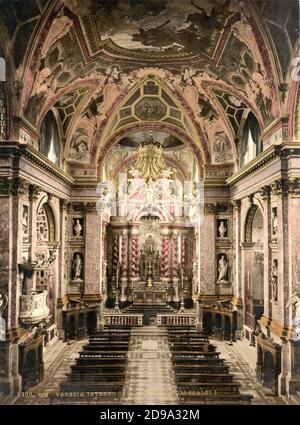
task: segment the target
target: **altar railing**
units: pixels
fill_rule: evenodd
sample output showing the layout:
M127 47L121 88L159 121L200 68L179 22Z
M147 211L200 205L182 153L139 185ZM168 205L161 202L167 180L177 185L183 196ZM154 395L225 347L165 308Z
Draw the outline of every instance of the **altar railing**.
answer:
M132 314L120 313L122 314L114 313L104 313L104 319L105 325L129 326L143 326L143 314Z
M195 325L196 319L196 313L180 313L176 314L157 314L157 325L160 326L191 326Z
M32 324L36 324L42 321L47 319L49 315L49 309L47 305L47 290L42 292L34 292L29 295L20 295L20 309L19 320L21 324L31 325Z

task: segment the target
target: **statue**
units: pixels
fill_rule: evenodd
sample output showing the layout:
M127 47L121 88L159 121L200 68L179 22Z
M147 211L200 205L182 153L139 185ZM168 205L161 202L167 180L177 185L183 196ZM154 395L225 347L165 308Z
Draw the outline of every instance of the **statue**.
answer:
M292 306L292 337L293 339L298 341L300 338L300 296L295 293L294 293L289 300L286 306L286 308Z
M220 258L218 261L218 277L217 281L220 282L227 282L228 280L228 265L227 258L225 254L221 254Z
M73 266L74 276L74 280L81 280L81 276L82 266L82 260L78 252L75 256L75 257L73 260Z
M272 297L275 302L277 302L278 298L278 260L276 259L273 260L272 269L272 276L271 280L272 286Z
M219 234L221 238L222 239L227 236L227 229L226 222L223 220L221 220L220 223L218 230Z
M26 210L24 210L23 213L23 231L24 235L27 235L28 233L28 214Z
M81 235L82 229L82 227L80 223L80 220L77 218L75 222L75 224L73 228L76 236L77 237L83 236Z
M273 208L272 211L272 232L273 238L277 238L278 224L277 213L277 209Z
M6 322L4 318L2 316L7 305L8 299L6 294L2 291L2 293L0 290L0 341L5 341L6 337Z

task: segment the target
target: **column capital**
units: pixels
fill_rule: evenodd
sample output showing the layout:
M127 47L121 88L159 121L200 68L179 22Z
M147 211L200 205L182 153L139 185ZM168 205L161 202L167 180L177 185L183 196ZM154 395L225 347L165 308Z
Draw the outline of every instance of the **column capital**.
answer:
M231 202L233 209L237 211L238 210L240 210L242 201L239 199L235 199L231 201Z
M300 197L300 178L296 177L297 178L289 178L288 183L288 188L289 196L294 197Z
M250 205L252 206L254 203L254 194L250 194L249 196L248 194L248 200Z
M42 190L40 186L34 184L30 184L29 187L29 198L30 200L34 200L38 199L39 195Z
M29 182L27 181L23 178L19 176L1 176L0 181L0 194L2 195L11 196L26 195L28 194Z
M216 210L216 205L212 203L205 203L204 205L204 209L205 213L210 214L215 214Z
M70 201L65 198L62 198L58 201L60 202L60 206L62 210L66 210L68 212L70 211L71 203Z
M0 194L3 195L9 196L11 193L11 184L12 184L11 180L12 180L10 176L1 176L0 179Z
M287 196L289 192L289 188L288 181L287 179L277 179L272 183L271 184L271 189L272 195L277 196Z
M264 187L263 185L259 191L260 197L261 195L262 200L266 200L270 198L271 192L271 186L269 185L265 185Z

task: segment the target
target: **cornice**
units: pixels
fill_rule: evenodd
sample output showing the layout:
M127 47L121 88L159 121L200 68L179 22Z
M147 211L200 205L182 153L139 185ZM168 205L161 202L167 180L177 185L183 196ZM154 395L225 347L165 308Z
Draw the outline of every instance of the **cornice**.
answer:
M291 155L300 155L300 145L293 143L287 143L279 145L273 145L269 147L255 158L226 180L227 184L232 186L237 183L254 173L262 169L267 165L277 160L281 160L287 158Z
M10 156L14 158L20 160L22 157L38 167L46 172L46 173L55 177L66 184L71 187L74 182L74 178L73 178L62 170L56 165L30 145L26 145L15 141L5 141L0 143L0 158Z

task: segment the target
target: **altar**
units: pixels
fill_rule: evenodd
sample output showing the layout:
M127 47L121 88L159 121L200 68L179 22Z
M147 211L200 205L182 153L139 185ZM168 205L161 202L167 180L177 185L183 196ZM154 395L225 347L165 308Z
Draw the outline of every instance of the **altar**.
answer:
M142 284L137 285L137 287L133 289L133 301L136 305L136 303L145 304L151 304L166 303L167 299L167 292L166 288L162 288L160 284L154 283L154 287L150 288L146 287L146 283L142 283Z

